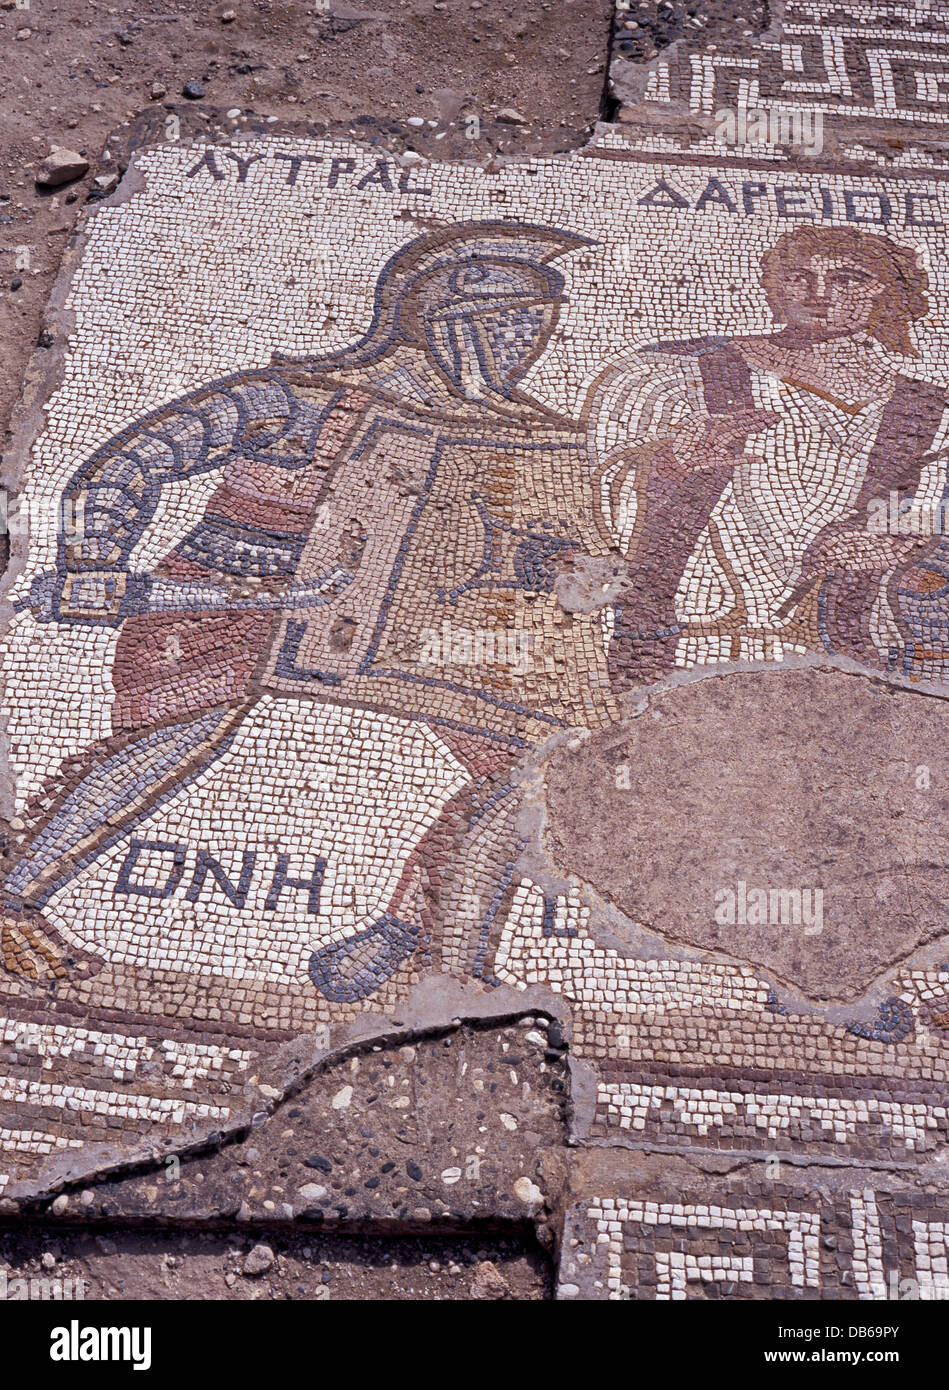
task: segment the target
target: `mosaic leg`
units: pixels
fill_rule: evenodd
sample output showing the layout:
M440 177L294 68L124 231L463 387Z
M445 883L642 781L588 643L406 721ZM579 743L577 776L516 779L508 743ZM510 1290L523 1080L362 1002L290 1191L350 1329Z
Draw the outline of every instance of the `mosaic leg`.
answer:
M513 879L515 862L522 847L515 822L520 801L517 788L503 775L486 780L469 794L450 861L445 864L439 885L437 908L440 936L441 968L463 978L479 978L493 981L492 964L497 935L505 917L504 908Z
M325 997L346 1003L363 998L376 991L404 961L420 950L424 967L452 973L460 977L491 979L489 966L495 943L492 928L504 919L500 910L508 890L519 848L515 821L519 795L509 779L510 756L491 748L456 748L478 779L452 799L417 847L408 862L388 908L370 927L343 943L331 943L312 954L309 970L311 980Z
M4 883L0 936L3 966L10 972L36 978L47 969L55 975L94 973L101 963L94 956L79 960L81 953L73 952L75 968L69 973L61 939L39 912L48 900L122 834L150 814L163 799L177 792L226 750L251 705L247 702L237 707L212 709L196 719L141 731L130 739L104 741L77 763Z
M323 996L335 1002L354 1002L367 997L379 989L392 974L424 944L429 956L434 925L432 907L438 864L446 852L446 828L452 824L454 807L461 798L455 797L410 857L386 911L362 932L342 942L333 942L315 951L310 958L309 973L312 982Z
M685 566L729 477L728 467L689 470L667 448L653 454L648 481L640 503L644 517L631 565L632 588L615 610L615 626L609 653L609 668L614 689L620 690L660 680L674 665L681 629L675 612L675 595Z

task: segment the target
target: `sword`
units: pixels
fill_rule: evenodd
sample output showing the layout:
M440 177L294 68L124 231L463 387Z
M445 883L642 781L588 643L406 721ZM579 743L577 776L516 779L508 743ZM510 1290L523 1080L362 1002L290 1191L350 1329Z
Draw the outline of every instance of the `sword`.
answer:
M39 622L77 620L82 622L115 624L129 617L156 613L275 612L291 609L320 607L330 602L355 578L353 572L337 567L327 573L307 580L292 583L279 592L250 598L239 598L223 585L206 584L199 580L180 581L122 572L74 574L68 602L70 611L64 614L61 610L63 580L67 577L57 572L45 572L33 579L28 596L11 602L14 613L30 611ZM118 593L122 602L115 606Z

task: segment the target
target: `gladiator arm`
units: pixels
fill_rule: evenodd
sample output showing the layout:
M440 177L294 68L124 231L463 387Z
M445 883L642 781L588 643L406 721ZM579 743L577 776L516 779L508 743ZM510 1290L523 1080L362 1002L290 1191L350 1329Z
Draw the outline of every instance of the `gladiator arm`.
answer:
M286 440L299 424L300 404L286 385L266 370L255 373L246 372L200 389L143 417L102 446L73 475L62 494L57 567L61 573L127 570L132 553L155 514L163 485L220 468L236 453L266 457L266 451ZM281 450L281 461L292 464L294 460Z

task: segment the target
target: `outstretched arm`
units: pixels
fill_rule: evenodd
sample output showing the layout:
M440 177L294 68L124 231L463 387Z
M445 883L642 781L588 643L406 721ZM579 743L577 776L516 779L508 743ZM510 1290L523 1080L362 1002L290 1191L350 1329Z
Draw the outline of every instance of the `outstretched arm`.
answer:
M297 424L298 403L288 388L270 374L244 373L198 390L144 417L104 445L76 471L63 493L63 526L58 549L66 570L126 568L129 557L155 513L163 484L219 468L239 449L252 455L275 444Z
M62 494L56 578L48 585L48 617L89 621L90 606L117 619L128 599L130 560L157 509L163 485L219 468L238 452L253 459L277 450L291 466L296 451L303 462L317 422L281 380L265 370L240 374L206 386L144 417L106 443L76 471Z
M748 437L773 425L776 418L770 411L731 408L720 414L711 414L697 357L682 358L645 350L628 354L605 370L591 387L584 410L588 426L588 446L606 534L630 560L636 554L648 513L670 508L682 490L691 501L701 492L717 498L745 450Z

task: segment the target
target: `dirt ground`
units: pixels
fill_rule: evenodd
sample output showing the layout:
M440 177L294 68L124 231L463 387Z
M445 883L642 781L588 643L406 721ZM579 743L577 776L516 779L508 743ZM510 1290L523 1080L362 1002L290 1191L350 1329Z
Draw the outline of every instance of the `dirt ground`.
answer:
M6 1274L6 1299L17 1302L42 1296L42 1281L68 1299L170 1301L178 1300L399 1301L534 1301L551 1296L551 1262L530 1237L427 1238L313 1237L264 1231L204 1232L78 1231L28 1232L0 1230L0 1280ZM256 1274L251 1251L265 1251L256 1257L265 1268Z
M64 246L84 201L97 190L94 180L116 171L117 161L102 156L110 133L143 109L188 110L198 120L205 111L229 111L345 128L362 137L380 126L417 134L406 122L413 117L436 122L430 137L477 114L482 134L464 145L466 155L486 159L517 139L519 126L494 119L508 108L530 119L534 147L563 148L582 143L602 109L612 7L608 0L489 0L368 0L356 6L329 0L223 0L220 5L160 0L132 9L89 0L0 0L0 278L0 430L7 425L23 370L41 332L43 310ZM51 192L36 188L33 173L54 144L78 151L90 158L90 171L81 181ZM192 103L182 92L188 82L198 82L206 94Z

